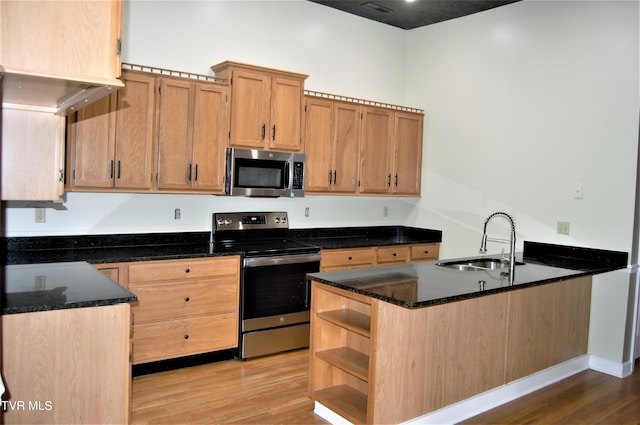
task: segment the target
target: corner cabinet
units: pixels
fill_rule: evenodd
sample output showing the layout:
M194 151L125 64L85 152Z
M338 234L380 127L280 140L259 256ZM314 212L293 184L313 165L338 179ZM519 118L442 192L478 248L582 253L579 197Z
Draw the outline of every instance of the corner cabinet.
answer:
M416 109L385 104L308 91L305 97L305 147L307 155L307 192L315 194L332 194L420 196L421 190L422 152L424 113Z
M234 147L241 147L267 150L296 151L303 151L302 134L302 117L304 82L307 75L244 64L230 61L226 61L211 67L216 76L230 82L231 92L229 146Z

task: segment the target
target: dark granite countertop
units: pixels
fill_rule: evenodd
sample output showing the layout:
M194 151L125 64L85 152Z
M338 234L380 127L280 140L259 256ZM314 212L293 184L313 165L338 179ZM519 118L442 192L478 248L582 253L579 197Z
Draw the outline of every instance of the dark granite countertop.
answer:
M12 314L85 307L93 307L132 302L137 300L136 296L108 278L86 262L65 262L63 263L31 264L27 265L9 265L3 267L3 283L2 314Z
M436 265L439 261L330 272L314 273L307 275L316 281L409 308L417 308L446 303L573 278L612 271L627 267L627 253L566 246L525 242L525 251L516 259L525 263L516 267L514 281L514 286L510 285L508 276L503 276L500 270L490 271L461 271ZM500 258L488 254L486 258Z

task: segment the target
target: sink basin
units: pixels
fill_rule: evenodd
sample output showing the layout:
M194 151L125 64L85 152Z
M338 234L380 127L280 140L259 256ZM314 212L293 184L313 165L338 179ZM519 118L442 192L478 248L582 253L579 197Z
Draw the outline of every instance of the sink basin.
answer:
M474 258L461 260L447 261L435 263L438 266L455 269L461 271L487 271L509 269L509 264L498 258L492 258L480 257L478 258ZM525 263L520 262L516 262L515 266L522 265Z

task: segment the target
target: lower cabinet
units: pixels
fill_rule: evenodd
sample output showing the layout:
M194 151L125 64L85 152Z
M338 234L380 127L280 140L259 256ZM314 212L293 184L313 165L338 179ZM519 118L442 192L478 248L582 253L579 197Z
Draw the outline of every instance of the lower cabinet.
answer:
M370 267L378 265L389 265L425 261L437 260L439 256L439 243L429 243L425 244L413 244L358 248L336 249L325 249L321 251L322 257L320 271L328 271L352 269Z
M587 350L591 285L592 277L588 276L422 308L410 309L314 281L312 287L309 393L313 399L353 423L374 423L383 424L404 422L585 354Z
M133 326L133 364L138 364L233 348L238 346L240 256L224 257L149 261L128 263L95 265L98 269L112 278L119 276L119 284L126 287L138 297L138 302L132 304Z
M2 329L2 373L11 401L3 401L2 424L130 424L131 369L130 356L130 304L116 304L115 305L67 309L3 315L1 319Z

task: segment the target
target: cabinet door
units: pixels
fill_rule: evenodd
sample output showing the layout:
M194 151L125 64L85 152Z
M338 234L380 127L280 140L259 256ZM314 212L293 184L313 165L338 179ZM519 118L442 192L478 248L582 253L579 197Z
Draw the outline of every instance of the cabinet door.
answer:
M332 155L333 121L333 102L330 100L307 98L306 102L305 123L306 181L306 190L310 192L329 192L333 176L331 164Z
M365 106L363 110L362 135L360 147L360 161L359 193L387 193L391 185L391 174L389 170L389 153L390 145L393 135L393 111L380 108L369 107Z
M263 75L244 71L235 71L232 78L231 127L230 145L234 146L264 149L268 130L269 102L269 90L270 78Z
M155 88L155 78L150 75L122 71L125 88L118 91L116 118L115 184L115 188L132 189L150 189L153 175L155 171L154 163L152 159L154 126Z
M392 191L397 194L408 195L419 195L421 186L422 144L423 115L410 113L395 112L394 141L394 146Z
M120 76L120 58L118 54L118 40L121 34L122 8L122 0L100 1L3 1L0 16L0 62L6 70L43 75L70 76L75 79L98 80L112 80Z
M223 86L197 83L195 87L193 128L192 188L210 193L224 193L225 157L228 109L227 104L228 88Z
M2 170L1 183L1 200L35 200L60 202L63 193L64 153L64 137L65 123L64 118L52 112L45 112L37 110L22 109L19 105L12 106L2 105L2 115L1 138L2 142L1 151Z
M275 150L296 151L300 151L302 147L301 140L301 117L303 93L303 85L302 81L275 77L271 79L270 104L270 122L268 130L268 136L269 138L268 147Z
M355 193L357 188L358 166L360 131L360 119L361 107L357 105L339 102L336 102L334 109L333 164L333 180L332 191L344 193Z
M70 124L69 141L69 163L68 170L71 174L68 178L71 189L80 188L108 188L113 187L114 175L115 135L115 109L117 93L113 93L79 110L72 119Z
M191 83L186 81L167 79L160 79L159 94L158 155L158 189L186 189L190 187L190 179L193 172L191 161L192 155L192 134L193 128L190 124L193 89Z

